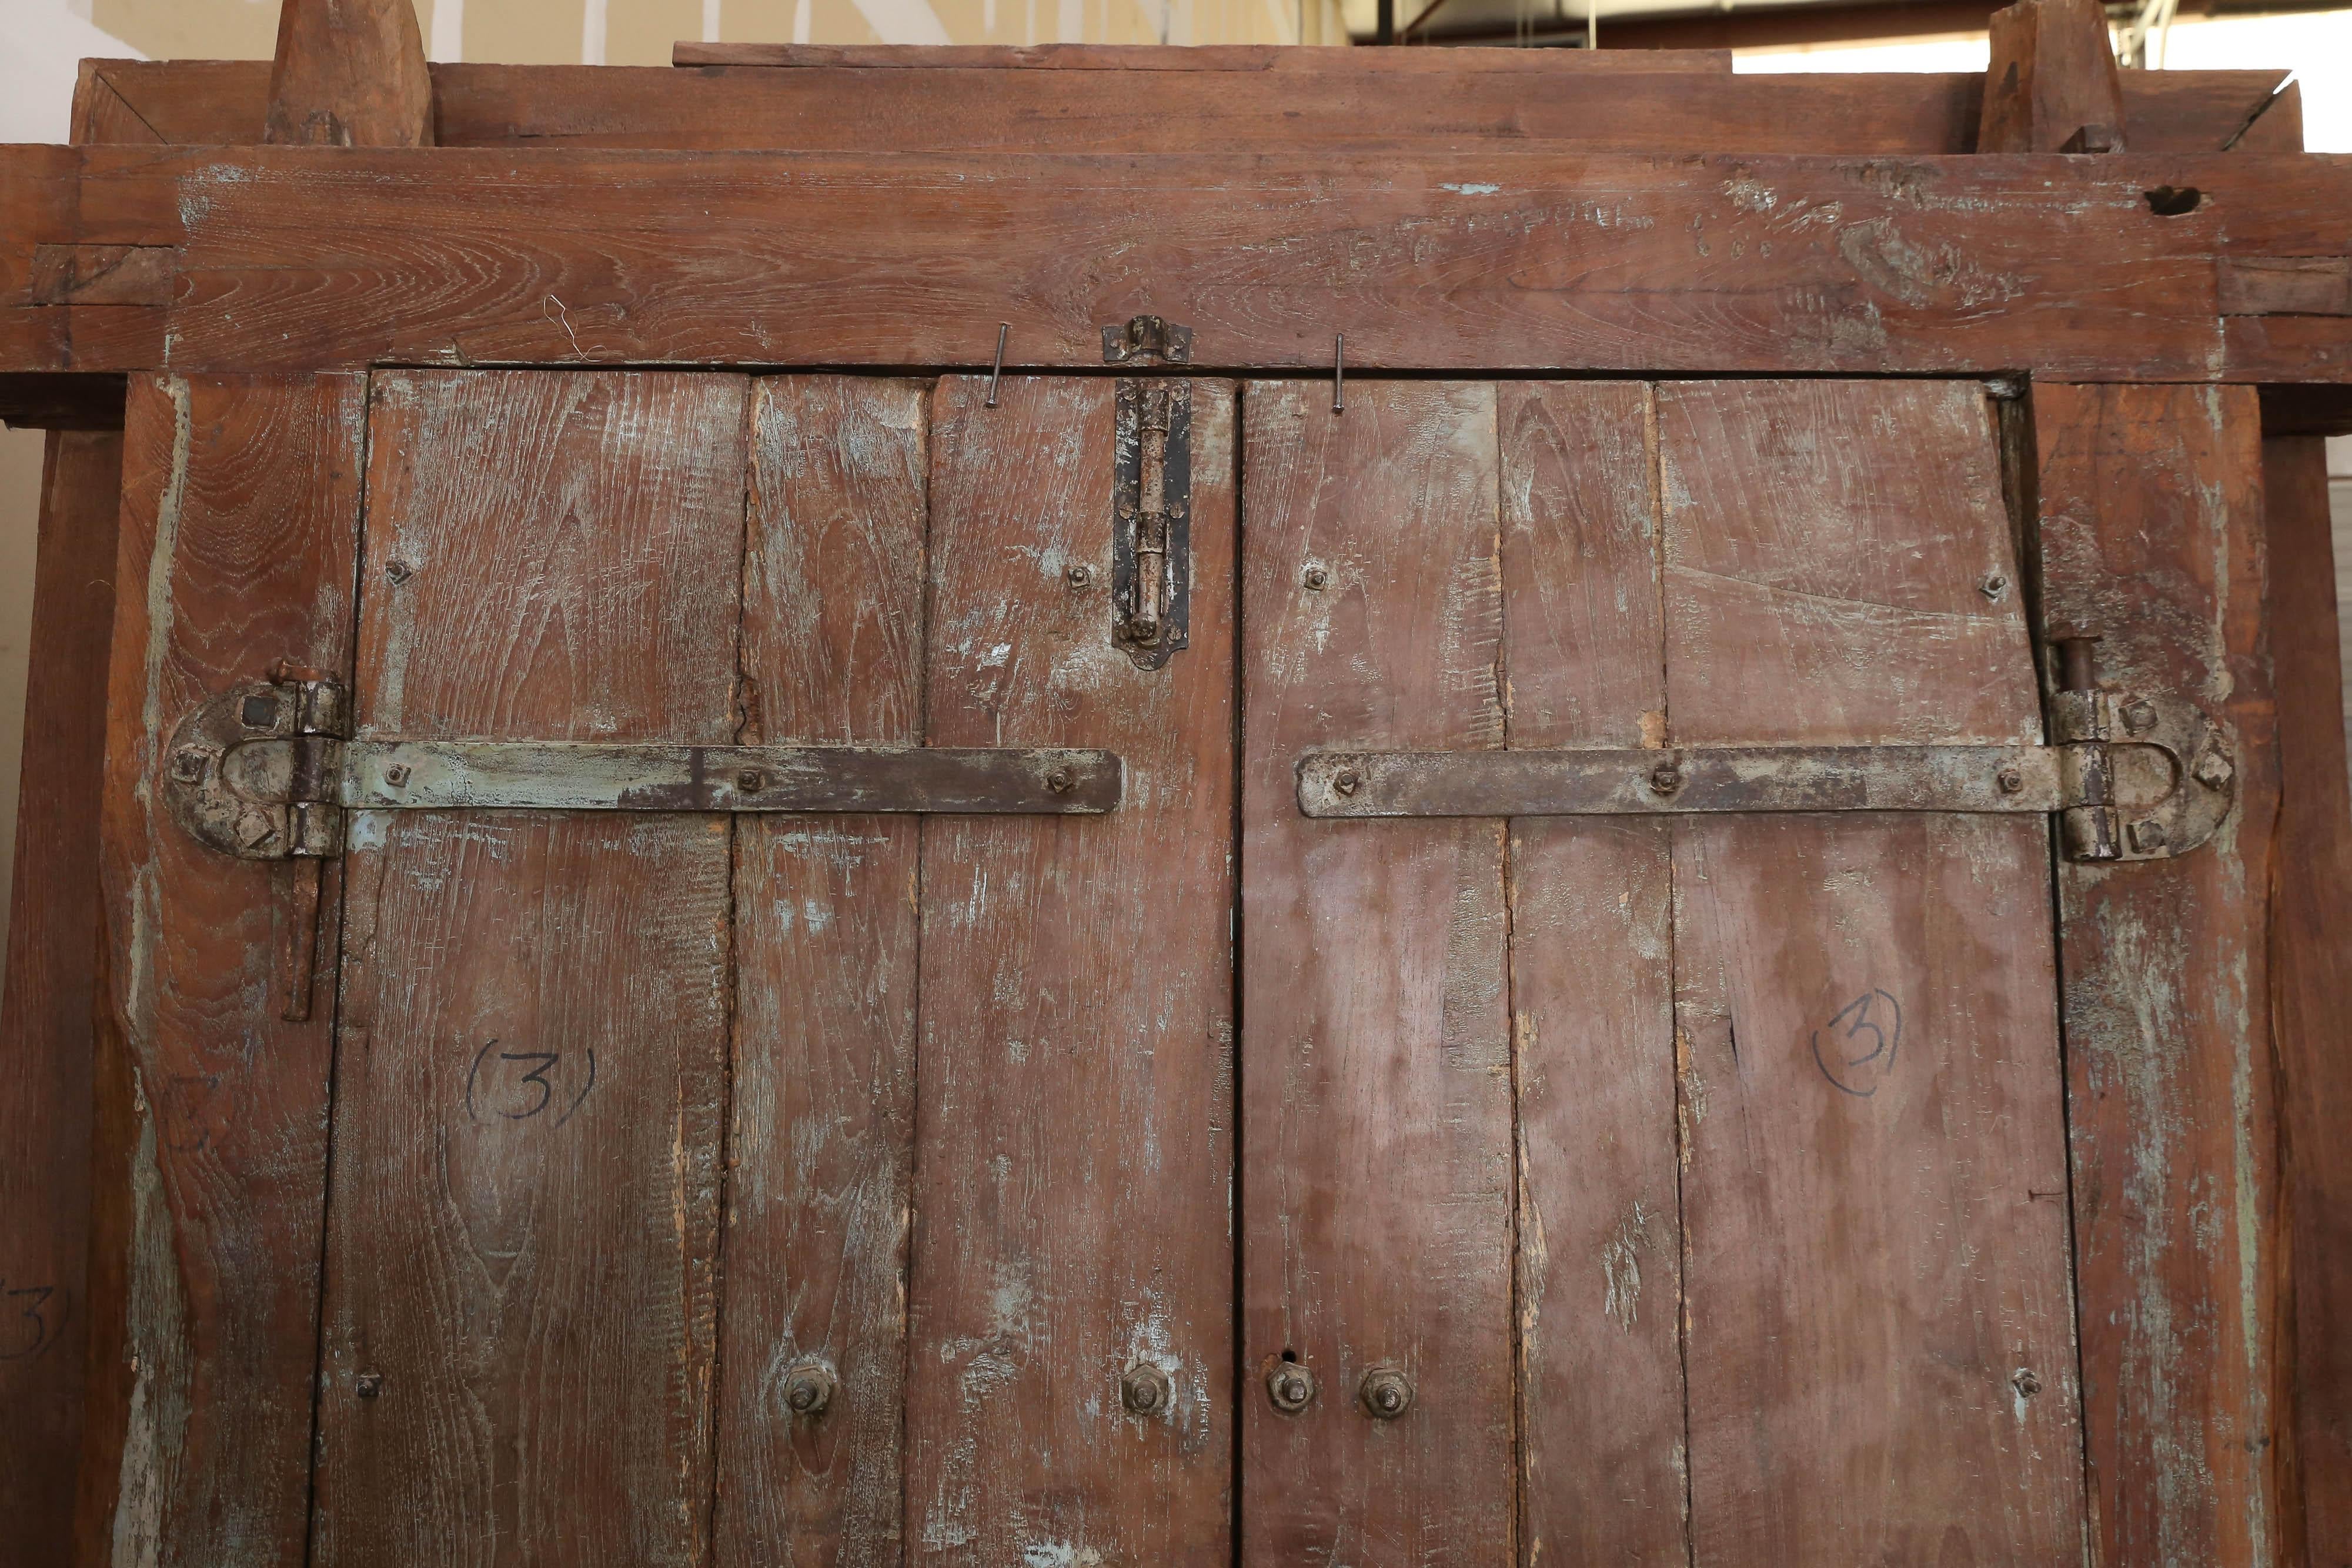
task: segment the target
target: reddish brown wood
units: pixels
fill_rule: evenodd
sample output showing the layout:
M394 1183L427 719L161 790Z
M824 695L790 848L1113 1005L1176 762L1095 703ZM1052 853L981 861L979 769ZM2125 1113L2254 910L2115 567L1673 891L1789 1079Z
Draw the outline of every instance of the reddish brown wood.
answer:
M1685 1564L1688 1559L1681 1315L1681 1230L1675 1111L1669 824L1528 820L1512 823L1509 851L1513 1051L1517 1121L1517 1305L1521 1561ZM1638 383L1504 383L1497 390L1508 741L1513 747L1643 746L1663 739L1665 710L1649 390Z
M922 823L921 975L906 1494L909 1556L947 1563L1220 1563L1231 1547L1234 679L1234 402L1230 385L1192 382L1190 643L1159 672L1139 669L1111 637L1114 382L1006 378L992 410L985 378L945 377L933 396L927 699L929 739L938 745L1092 745L1122 754L1127 793L1117 813L1092 819L937 817ZM1122 1375L1141 1363L1171 1382L1167 1412L1139 1417L1122 1406Z
M121 1279L121 1339L93 1367L108 1428L88 1459L94 1531L117 1560L173 1564L300 1563L308 1508L331 1037L326 1009L303 1024L280 1019L276 969L291 866L227 860L184 835L163 805L161 754L173 725L199 700L285 664L335 672L349 667L362 442L363 379L331 378L142 380L132 386L127 420L100 836L104 936L100 1061L131 1080L100 1094L124 1125L100 1134L98 1191L130 1195L120 1256L92 1258L92 1274ZM324 940L332 950L337 880L331 872Z
M729 821L698 815L389 813L354 819L337 1079L315 1552L320 1563L551 1560L578 1563L699 1564L709 1546L714 1285L731 953ZM404 372L380 376L373 390L356 727L364 735L725 743L733 735L748 382L734 377Z
M1522 49L1453 49L1444 54L1401 49L1328 51L1264 45L1185 47L1055 44L1037 46L845 46L681 40L673 47L673 66L940 70L975 69L1201 73L1311 77L1337 71L1379 78L1414 74L1454 76L1486 73L1555 75L1610 71L1731 74L1729 50L1655 50L1610 55L1560 52L1560 58L1543 58Z
M1645 70L1578 69L1570 51L1316 51L1312 69L1221 70L1204 92L1199 69L1043 70L915 62L677 70L449 64L432 66L439 145L979 152L1149 152L1408 148L1473 152L1499 142L1571 141L1581 151L1965 153L1976 145L1982 73L1727 76L1710 69L1704 84ZM248 141L265 109L267 62L97 61L85 67L108 115L85 140L223 143ZM2136 146L2144 152L2221 152L2240 136L2285 71L2129 72L2122 85ZM1527 90L1530 66L1549 71L1538 93ZM1453 68L1392 69L1396 58Z
M2119 74L2110 42L2106 15L2097 0L2021 0L1990 17L1990 55L1978 147L1983 152L2119 152L2126 150L2126 113Z
M2341 1134L2352 1117L2352 787L2347 786L2336 567L2324 444L2315 437L2285 437L2263 443L2264 507L2270 559L2268 614L2276 678L2282 789L2277 850L2272 862L2271 963L2278 1074L2286 1278L2291 1281L2290 1342L2281 1349L2293 1404L2292 1444L2300 1491L2302 1554L2286 1560L2326 1568L2352 1559L2352 1153Z
M1496 393L1487 384L1359 382L1335 415L1326 383L1269 381L1247 387L1244 478L1250 517L1244 583L1244 1018L1243 1556L1253 1564L1322 1562L1486 1563L1508 1556L1513 1534L1512 1143L1502 822L1469 821L1310 821L1298 815L1292 767L1300 750L1331 745L1429 749L1496 747L1504 741ZM1395 1421L1374 1420L1357 1401L1362 1378L1381 1365L1401 1367L1417 1390L1412 1406ZM1294 1355L1321 1385L1303 1412L1274 1409L1265 1380Z
M1995 819L1893 816L1686 820L1675 825L1674 957L1679 1058L1692 1515L1697 1562L2063 1562L2080 1550L2082 1503L2046 825ZM1815 382L1673 384L1658 389L1668 733L1677 745L1997 742L2038 738L2039 706L1988 400L1967 383Z
M338 147L420 147L433 144L432 88L414 5L408 0L282 0L275 57L269 78L268 104L260 139L268 143Z
M2225 315L2352 316L2352 256L2224 259L2219 267L2220 307Z
M89 1337L88 1249L93 1093L93 971L98 933L98 797L102 779L107 656L110 632L123 439L113 433L54 433L48 437L42 488L5 993L0 998L0 1406L11 1414L0 1429L0 1517L11 1521L0 1563L69 1563L76 1470L83 1427L82 1387Z
M2179 860L2111 867L2063 863L2058 873L2087 1449L2097 1538L2105 1563L2270 1563L2279 1548L2278 1270L2281 1264L2266 925L2280 793L2266 641L2258 412L2252 389L2050 385L2033 392L2045 623L2099 632L2098 673L2118 691L2166 690L2200 703L2235 727L2237 809L2212 841Z
M919 876L917 821L904 817L760 817L736 823L737 994L719 1348L717 1560L802 1565L897 1563L901 1547L901 1441L913 1138ZM929 386L916 382L792 376L756 382L750 531L744 567L744 734L769 741L911 742L921 739ZM797 1416L785 1401L794 1369L812 1357L832 1370L839 1385L821 1416Z

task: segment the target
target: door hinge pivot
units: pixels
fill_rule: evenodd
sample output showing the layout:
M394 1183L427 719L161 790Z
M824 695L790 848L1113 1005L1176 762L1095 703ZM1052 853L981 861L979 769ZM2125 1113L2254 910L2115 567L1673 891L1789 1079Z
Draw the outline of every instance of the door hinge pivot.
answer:
M1113 638L1142 669L1160 669L1188 642L1190 585L1190 383L1182 381L1123 379L1118 384L1113 533Z
M1156 315L1138 315L1122 325L1107 325L1101 329L1105 363L1116 364L1188 363L1191 360L1192 335L1191 328L1170 322Z
M166 770L166 789L174 816L201 843L245 860L329 859L341 853L349 810L538 810L1094 815L1116 810L1123 790L1122 762L1115 752L1077 747L982 748L842 746L707 746L654 743L350 739L348 695L332 681L301 681L238 686L199 706L177 727Z

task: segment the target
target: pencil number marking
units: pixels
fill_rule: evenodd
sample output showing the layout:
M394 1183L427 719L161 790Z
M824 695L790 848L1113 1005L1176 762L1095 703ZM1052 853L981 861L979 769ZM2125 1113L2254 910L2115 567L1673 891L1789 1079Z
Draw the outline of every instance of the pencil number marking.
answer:
M1811 1036L1812 1057L1825 1080L1840 1092L1857 1098L1871 1098L1894 1068L1902 1036L1902 1009L1889 992L1874 988L1848 1003Z
M478 1123L495 1120L532 1121L553 1109L552 1126L561 1127L572 1117L595 1084L598 1066L593 1048L579 1052L505 1050L495 1037L476 1051L465 1090L465 1106L468 1118Z

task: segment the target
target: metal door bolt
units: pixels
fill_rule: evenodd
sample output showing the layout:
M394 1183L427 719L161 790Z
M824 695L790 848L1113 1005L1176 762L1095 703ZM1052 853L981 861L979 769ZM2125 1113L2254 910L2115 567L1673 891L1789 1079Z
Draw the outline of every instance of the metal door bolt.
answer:
M1313 1375L1305 1366L1286 1361L1277 1364L1267 1376L1266 1385L1269 1399L1276 1410L1285 1414L1296 1414L1305 1409L1315 1397L1317 1387Z

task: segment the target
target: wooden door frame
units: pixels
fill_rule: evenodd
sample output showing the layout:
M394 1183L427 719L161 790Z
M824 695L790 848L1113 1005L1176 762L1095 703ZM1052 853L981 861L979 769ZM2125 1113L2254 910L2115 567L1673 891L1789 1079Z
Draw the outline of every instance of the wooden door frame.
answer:
M1968 375L2025 379L2013 465L2037 518L2059 515L2053 477L2097 492L2065 516L2096 539L2179 513L2130 481L2147 452L2149 409L2206 388L2233 498L2186 572L2261 582L2260 476L2242 473L2249 442L2352 430L2352 159L2302 154L2296 91L2273 72L2126 74L2111 92L2087 67L2061 70L2002 153L1977 152L1985 87L2021 57L1997 55L1990 77L1733 78L1721 56L1431 51L769 50L680 54L694 69L432 67L428 120L366 120L392 148L249 146L288 97L352 89L256 62L86 63L70 147L0 151L0 416L58 429L120 426L126 384L168 400L185 377L261 376L281 385L397 363L982 369L1008 317L1008 368L1102 372L1101 329L1149 312L1194 328L1192 371L1326 374L1341 332L1349 369L1404 373ZM2273 1105L2341 1091L2347 1027L2305 999L2267 1016L2271 978L2340 960L2347 896L2314 870L2352 841L2342 776L2304 723L2282 752L2269 738L2267 648L2315 644L2326 608L2308 591L2218 619L2243 744L2242 823L2286 803L2294 855L2241 855L2237 926L2210 941L2153 881L2109 890L2150 924L2169 983L2229 989L2237 1073L2205 1086L2193 1048L2167 1060L2165 1139L2228 1145L2228 1211L2252 1245L2208 1256L2185 1191L2135 1218L2138 1242L2189 1267L2083 1281L2082 1323L2222 1312L2268 1426L2239 1432L2270 1544L2224 1531L2204 1460L2124 1432L2093 1459L2096 1509L2111 1562L2158 1538L2217 1562L2293 1561L2307 1487L2314 1530L2345 1531L2347 1504L2294 1460L2352 1421L2352 1392L2291 1329L2347 1312L2280 1217L2347 1186L2347 1158L2307 1134L2280 1149ZM97 819L98 761L37 739L104 698L90 667L37 691L27 757ZM2179 1346L2120 1360L2122 1385L2085 1391L2146 1427L2161 1395L2205 1389L2200 1365ZM2086 468L2051 447L2045 388L2123 444ZM101 1147L98 1282L142 1236L108 1187L129 1147ZM2132 1118L2076 1120L2077 1163L2126 1153L2152 1129ZM2308 562L2314 499L2273 484L2272 527ZM2110 649L2127 662L2167 653L2129 643L2137 576L2107 588ZM79 1025L25 1022L30 1048L68 1063L92 1048ZM2105 104L2126 152L2060 152ZM1290 119L1299 100L1390 110L1379 135L1343 114ZM124 555L117 616L144 617L145 565ZM405 48L405 44L293 31L281 48ZM845 111L867 98L922 110L886 130ZM26 1016L17 977L59 957L47 949L12 963L8 1029ZM142 722L117 700L115 769ZM44 524L68 528L79 496L50 497ZM120 1473L101 1437L85 1479ZM2097 1028L2070 990L2070 1039ZM112 1119L138 1136L126 1083ZM91 1387L120 1382L100 1346ZM54 1105L0 1106L12 1124Z

